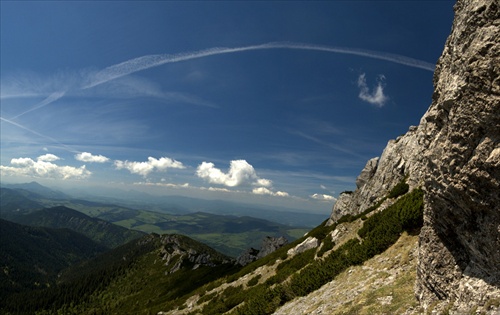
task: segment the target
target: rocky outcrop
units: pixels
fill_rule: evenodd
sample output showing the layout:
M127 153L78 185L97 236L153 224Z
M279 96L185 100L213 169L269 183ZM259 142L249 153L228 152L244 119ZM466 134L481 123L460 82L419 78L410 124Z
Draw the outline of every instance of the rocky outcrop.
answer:
M352 202L353 193L354 192L351 191L347 192L342 192L339 196L332 209L332 212L328 221L327 224L329 226L339 219L344 215L352 213L352 211L350 207L351 202Z
M288 243L287 239L283 237L271 237L267 236L262 241L261 248L258 250L254 248L251 248L247 250L239 256L237 257L236 262L238 265L244 266L256 260L264 257L280 248Z
M257 255L259 254L259 250L258 250L254 248L249 248L239 256L236 259L236 263L242 266L245 266L251 263L256 260L257 260Z
M202 266L214 267L223 264L231 264L235 262L233 260L200 243L195 242L189 238L179 235L170 235L166 234L161 236L161 241L162 245L160 252L164 265L168 267L166 274L172 274L184 267L194 270Z
M357 177L356 181L356 185L358 189L363 187L373 176L376 172L379 158L375 157L376 158L373 158L368 161L358 177Z
M308 237L302 242L293 248L289 249L287 253L288 256L293 256L300 253L304 252L310 249L315 248L319 246L319 241L317 238L313 237Z
M282 237L265 237L262 242L261 248L257 256L258 259L264 257L280 248L285 245L288 244L288 240L286 238Z
M406 178L406 181L411 189L422 186L424 177L423 168L424 163L422 153L425 149L424 138L425 140L425 130L420 127L411 126L406 134L394 140L389 141L380 158L376 158L370 159L356 180L357 189L353 192L348 194L341 194L338 200L333 207L331 216L327 224L330 225L344 215L349 214L355 215L362 212L382 199L387 196L388 192L402 180Z
M425 308L438 302L459 312L469 311L473 307L489 312L486 307L500 297L500 222L500 5L497 0L458 0L455 6L456 14L452 30L436 68L434 79L435 89L430 107L417 127L411 127L405 135L390 141L375 166L374 160L369 161L357 181L357 189L349 196L338 198L343 202L335 204L329 223L331 224L343 214L358 214L382 199L401 180L405 178L411 189L421 186L425 192L424 224L420 235L416 295Z

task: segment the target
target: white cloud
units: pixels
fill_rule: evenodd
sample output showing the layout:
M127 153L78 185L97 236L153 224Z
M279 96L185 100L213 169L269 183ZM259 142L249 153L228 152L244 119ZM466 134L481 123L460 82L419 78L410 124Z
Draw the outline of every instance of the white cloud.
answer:
M229 187L234 187L246 184L265 186L269 186L272 182L266 179L262 179L258 177L254 168L245 160L234 160L230 162L230 167L227 173L222 172L220 169L216 168L214 164L209 162L203 162L198 167L196 173L197 176L213 184L220 184Z
M272 181L268 179L258 179L256 183L255 184L255 185L260 186L267 187L271 187L272 185Z
M220 184L229 187L233 187L245 185L258 186L252 189L253 194L287 197L290 194L280 191L275 192L272 188L272 181L258 176L254 168L245 160L234 160L230 162L230 166L228 172L226 173L215 167L214 163L204 162L198 166L196 173L197 176L213 184ZM228 191L226 188L216 188L210 187L209 190L214 191Z
M358 78L357 84L360 90L359 94L359 98L369 103L380 107L384 106L384 105L389 98L384 94L384 89L385 85L384 83L385 77L382 75L380 75L377 81L377 85L371 93L367 85L365 73L362 73Z
M166 183L163 179L161 183L142 182L135 182L134 185L151 186L156 186L172 188L189 188L189 183L178 184L170 183Z
M231 190L224 188L213 187L209 187L208 189L209 191L224 192L231 192Z
M334 197L330 195L322 194L314 193L316 194L311 195L310 197L313 199L323 201L334 201L338 200Z
M3 175L10 176L24 176L59 179L83 179L89 177L92 173L86 169L85 165L78 168L70 166L60 166L51 162L61 159L53 154L44 154L46 155L39 156L36 161L30 158L15 158L11 160L11 166L0 165L0 169Z
M257 187L259 188L254 188L252 191L252 193L260 195L267 195L283 197L287 197L290 195L286 192L279 191L275 192L265 187Z
M117 170L124 169L129 170L133 174L138 174L146 177L155 170L161 171L165 171L169 168L184 169L185 167L181 162L165 157L158 159L152 157L148 157L148 161L143 162L127 161L115 160L114 164Z
M88 152L83 152L75 155L75 159L79 161L93 163L91 162L98 163L104 163L109 161L109 158L106 157L101 155L94 155Z
M40 161L52 162L60 159L60 158L53 154L51 154L50 153L38 157L37 160Z

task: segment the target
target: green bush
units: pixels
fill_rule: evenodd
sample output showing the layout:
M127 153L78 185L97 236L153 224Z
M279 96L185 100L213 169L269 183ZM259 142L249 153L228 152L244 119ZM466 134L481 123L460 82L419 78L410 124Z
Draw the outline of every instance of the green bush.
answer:
M405 179L404 179L395 186L394 186L388 195L388 198L395 198L405 194L409 191L409 186L405 181Z
M328 218L327 220L323 221L319 226L310 231L307 235L307 236L316 238L317 239L321 242L327 235L332 229L332 226L327 226L326 223L328 222Z
M320 249L317 253L318 258L319 257L322 257L324 253L332 249L335 245L335 244L332 239L331 234L329 234L323 241L322 245Z
M247 286L253 286L257 285L261 277L260 273L259 275L257 275L248 281Z

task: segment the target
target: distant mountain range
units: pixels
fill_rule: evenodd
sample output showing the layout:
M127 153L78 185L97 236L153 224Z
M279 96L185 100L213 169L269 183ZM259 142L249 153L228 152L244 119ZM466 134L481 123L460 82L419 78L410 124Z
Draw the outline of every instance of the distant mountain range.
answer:
M204 212L171 213L152 205L154 211L150 210L147 204L135 209L127 206L89 200L75 199L35 183L27 184L5 185L1 188L0 217L15 222L28 225L58 228L69 228L83 234L107 247L115 247L141 235L139 231L146 233L174 233L186 235L205 243L226 254L235 257L239 255L250 247L258 247L263 239L268 236L276 237L285 236L289 241L300 237L309 230L305 225L297 226L292 226L246 215L220 215ZM245 213L245 208L239 210L237 204L223 203L219 209L227 209L221 212ZM277 211L284 222L286 217L296 215L298 220L307 214L286 213ZM199 202L200 200L190 199L191 202ZM233 207L234 211L230 210L229 206Z
M37 194L47 199L63 200L76 199L90 203L93 202L100 204L113 205L127 208L138 209L147 209L153 211L172 214L184 214L198 212L204 212L219 215L250 216L291 226L296 226L315 227L327 218L327 215L312 213L293 211L289 209L280 207L263 206L222 200L210 200L181 196L158 196L136 191L126 191L110 188L97 194L73 190L66 193L61 192L41 185L36 182L21 184L12 184L0 183L1 187L32 192ZM61 205L52 203L50 206Z

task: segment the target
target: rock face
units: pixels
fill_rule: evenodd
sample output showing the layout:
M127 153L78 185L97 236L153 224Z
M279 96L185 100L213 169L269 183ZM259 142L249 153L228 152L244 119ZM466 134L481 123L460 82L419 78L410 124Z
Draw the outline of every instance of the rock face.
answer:
M473 305L480 307L489 301L500 296L500 19L499 2L495 0L459 0L455 6L456 14L452 30L435 72L435 90L432 104L422 121L426 131L424 156L425 166L425 195L424 226L420 235L418 274L416 294L425 307L438 298L454 302L454 306L460 310L466 310Z
M416 294L425 309L437 301L443 301L459 312L467 311L472 307L481 308L500 296L500 14L499 0L458 0L455 6L455 18L452 30L436 68L434 79L435 89L430 107L417 127L411 127L405 135L389 142L377 164L373 159L369 161L356 182L357 188L351 195L340 197L332 212L330 224L346 213L355 214L360 213L381 199L404 177L411 188L422 187L425 192L424 224L420 235L417 273Z

